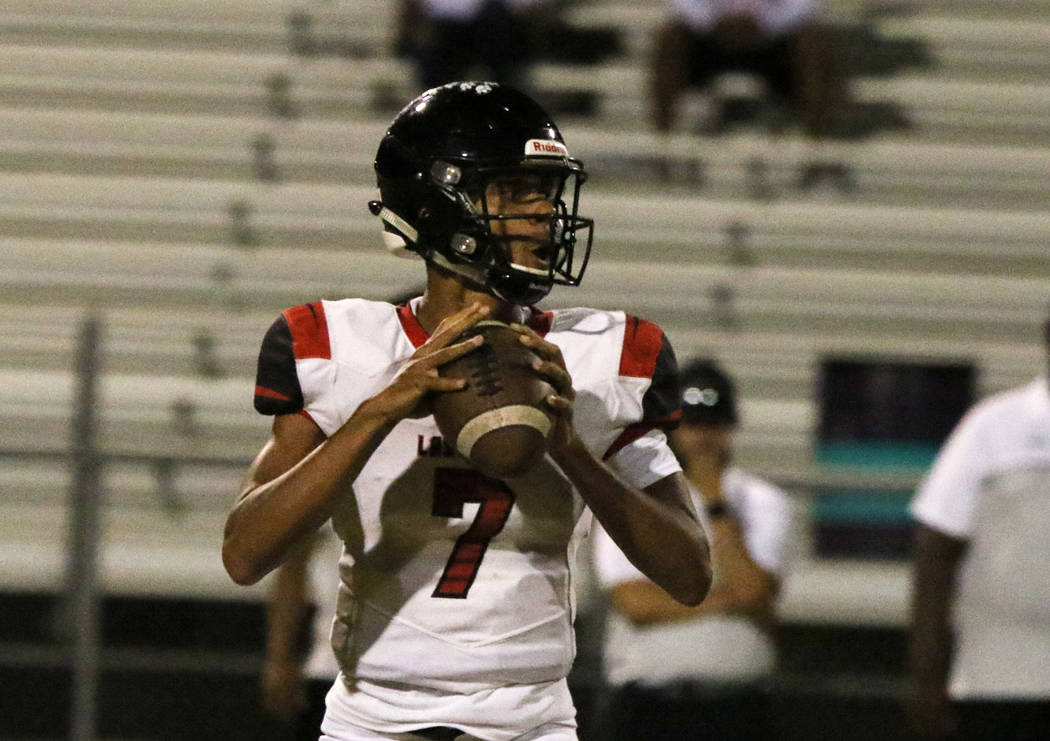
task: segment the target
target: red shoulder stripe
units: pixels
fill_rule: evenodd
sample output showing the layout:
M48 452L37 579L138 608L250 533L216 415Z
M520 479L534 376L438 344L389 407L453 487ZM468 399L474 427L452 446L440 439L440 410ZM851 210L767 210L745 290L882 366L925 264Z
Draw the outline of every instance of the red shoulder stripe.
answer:
M626 323L619 370L621 376L648 378L653 376L658 356L662 347L663 333L659 326L653 323L628 315Z
M331 351L327 323L322 302L317 302L297 306L287 310L283 313L291 334L293 342L293 351L296 359L316 358L331 359Z
M681 419L681 409L674 412L659 420L645 420L627 426L605 452L603 456L603 460L609 459L622 449L636 440L644 436L654 429L672 429L677 426Z
M551 329L553 319L553 315L551 311L542 312L530 306L530 316L527 325L543 338Z
M398 317L401 323L403 330L413 346L417 348L424 344L429 338L429 334L425 331L419 322L408 303L397 307Z
M645 435L659 425L647 422L640 422L628 426L623 431L609 447L603 456L603 460L609 459L626 446Z

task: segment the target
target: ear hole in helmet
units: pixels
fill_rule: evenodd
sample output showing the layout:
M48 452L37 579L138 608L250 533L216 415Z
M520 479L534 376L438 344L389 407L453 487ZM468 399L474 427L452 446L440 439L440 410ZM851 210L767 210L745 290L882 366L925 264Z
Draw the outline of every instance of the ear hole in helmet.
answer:
M455 234L450 241L450 245L456 253L467 256L473 256L476 252L478 247L477 240L473 237L462 234Z
M437 159L432 165L430 171L431 178L436 182L445 185L455 185L459 184L462 178L462 171L459 167Z

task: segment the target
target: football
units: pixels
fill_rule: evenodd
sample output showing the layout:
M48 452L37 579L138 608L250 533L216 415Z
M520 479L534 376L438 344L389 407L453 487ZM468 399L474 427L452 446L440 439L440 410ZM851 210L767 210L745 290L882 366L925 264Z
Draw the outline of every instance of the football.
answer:
M544 398L554 392L552 386L530 367L537 355L519 342L519 335L502 322L487 319L461 334L456 341L463 341L477 334L484 335L484 344L440 368L442 377L467 379L467 385L462 390L438 394L433 401L434 419L445 440L484 474L500 479L522 475L535 465L545 452L547 434L551 425L551 417Z

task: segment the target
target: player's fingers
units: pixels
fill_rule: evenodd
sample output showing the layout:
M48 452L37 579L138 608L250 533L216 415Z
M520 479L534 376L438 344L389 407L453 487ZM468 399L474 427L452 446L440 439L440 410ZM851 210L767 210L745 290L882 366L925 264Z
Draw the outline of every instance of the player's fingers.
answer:
M528 326L516 323L509 326L519 334L519 340L523 344L531 349L544 359L558 364L564 367L564 363L560 348L552 343L547 342Z
M429 339L427 344L431 346L442 347L450 343L461 333L488 316L489 308L476 301L443 319Z
M573 407L573 403L570 399L560 395L552 394L547 396L545 400L548 406L554 411L559 414L567 414L571 412Z
M431 369L436 368L464 355L480 346L484 341L482 335L476 335L463 341L441 348L429 353L418 361L424 368Z
M467 379L463 378L445 378L441 376L436 368L423 369L419 368L416 383L418 389L425 394L432 391L453 391L463 389L467 384Z
M459 391L466 387L467 383L467 379L461 378L455 378L453 379L439 377L430 381L429 390L438 392L455 391Z
M532 362L531 367L548 381L555 389L558 393L571 399L574 395L571 376L563 366L554 361L537 359Z

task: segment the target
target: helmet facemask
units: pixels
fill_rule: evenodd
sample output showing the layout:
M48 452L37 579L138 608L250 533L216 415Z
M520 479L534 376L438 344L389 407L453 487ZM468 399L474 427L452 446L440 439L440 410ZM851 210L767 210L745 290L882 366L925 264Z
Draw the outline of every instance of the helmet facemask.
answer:
M446 245L437 245L432 258L439 264L485 287L498 297L511 302L530 305L545 297L554 285L579 286L589 258L593 221L578 216L579 192L587 176L577 161L560 159L509 166L475 167L471 164L435 161L430 172L432 180L457 207L461 217Z

